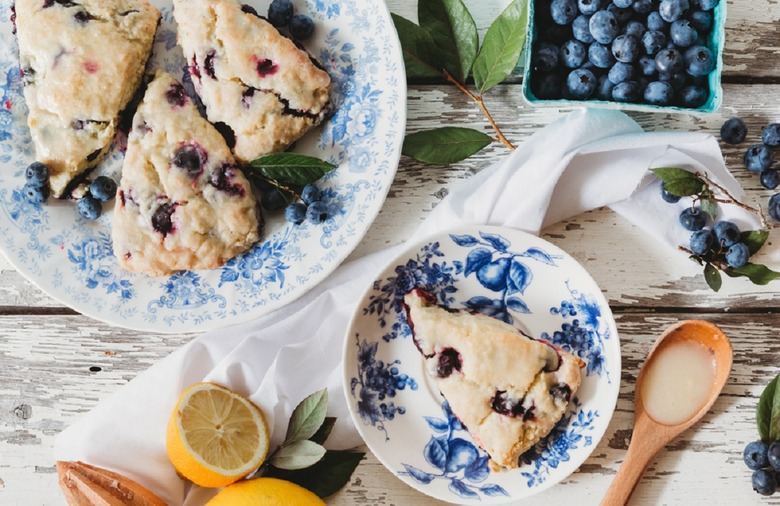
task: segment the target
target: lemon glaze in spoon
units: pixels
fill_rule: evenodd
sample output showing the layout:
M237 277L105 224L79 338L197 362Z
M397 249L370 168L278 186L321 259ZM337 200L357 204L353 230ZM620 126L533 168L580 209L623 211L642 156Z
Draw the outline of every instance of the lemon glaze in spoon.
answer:
M687 429L703 417L718 397L729 376L732 364L732 348L729 340L719 328L711 323L699 320L691 320L678 323L668 328L659 338L651 350L638 376L635 391L635 413L633 433L626 457L601 504L605 506L625 505L637 483L657 452L675 437Z

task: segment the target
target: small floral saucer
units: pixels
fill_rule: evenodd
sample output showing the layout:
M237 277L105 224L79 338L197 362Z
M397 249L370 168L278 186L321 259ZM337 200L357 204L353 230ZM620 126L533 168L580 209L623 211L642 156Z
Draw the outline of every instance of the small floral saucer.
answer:
M497 504L524 498L551 487L576 470L591 453L606 430L614 410L620 385L621 359L617 329L609 307L598 286L581 265L557 247L537 237L513 229L488 226L467 226L438 234L408 248L379 274L362 298L346 336L344 356L344 380L348 406L359 432L377 458L400 479L429 496L459 504ZM582 384L561 421L550 434L522 457L519 469L494 473L488 466L488 456L473 441L425 374L422 360L414 344L399 301L413 287L422 287L436 295L440 303L452 308L465 308L494 316L518 327L531 336L544 338L580 356L586 363Z

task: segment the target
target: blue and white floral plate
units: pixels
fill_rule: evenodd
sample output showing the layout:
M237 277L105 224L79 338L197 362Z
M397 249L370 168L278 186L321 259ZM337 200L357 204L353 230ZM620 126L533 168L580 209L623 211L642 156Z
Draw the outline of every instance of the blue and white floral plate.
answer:
M396 172L405 127L406 89L402 54L391 19L383 0L293 0L297 12L310 14L317 25L313 36L305 46L323 62L334 82L332 97L335 103L335 115L317 130L308 133L293 150L331 161L339 167L322 181L325 201L335 203L339 211L322 225L290 226L280 215L268 216L263 241L222 268L208 271L184 271L162 279L121 271L112 253L110 209L96 223L82 220L71 202L51 202L42 206L25 202L21 195L24 169L35 157L26 123L27 111L22 93L16 42L9 19L13 0L0 0L0 105L0 249L16 269L51 296L91 317L124 327L161 332L179 332L204 330L253 318L287 304L320 282L342 262L360 241L381 208ZM177 44L170 0L152 0L164 13L156 38L151 68L164 68L183 80L185 61ZM115 148L97 170L118 179L123 156ZM266 12L270 0L247 1L261 13Z
M550 242L513 229L488 226L464 226L410 246L380 273L360 301L346 338L344 357L344 382L348 406L357 428L373 453L391 472L416 489L441 500L462 504L497 504L524 498L549 488L576 470L589 456L605 432L615 408L621 377L621 359L617 329L608 304L593 279L575 260ZM413 287L423 287L437 296L440 304L483 312L515 325L529 335L544 338L580 356L586 363L582 383L564 417L551 434L524 455L519 469L497 472L489 470L487 454L476 446L427 377L399 302Z

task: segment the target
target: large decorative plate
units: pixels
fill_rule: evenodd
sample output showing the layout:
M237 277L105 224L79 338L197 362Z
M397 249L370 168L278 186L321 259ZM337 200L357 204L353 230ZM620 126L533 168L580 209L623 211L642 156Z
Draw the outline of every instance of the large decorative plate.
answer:
M16 43L9 20L13 1L0 0L0 11L4 21L0 27L0 211L0 248L17 270L51 296L91 317L128 328L169 332L204 330L253 318L291 302L329 275L359 242L381 208L396 171L405 127L406 91L404 70L400 47L387 8L382 0L293 0L297 12L307 13L315 20L315 33L305 46L323 62L334 82L335 116L297 142L294 151L327 159L339 167L322 181L324 200L334 203L339 211L322 225L291 226L279 215L268 216L263 239L254 249L211 271L185 271L161 279L122 271L112 255L110 210L94 223L82 220L71 202L51 202L40 206L25 202L21 195L24 169L35 157L26 123L27 112L22 93ZM164 14L156 38L151 68L163 68L183 79L185 61L176 43L176 30L170 0L153 0ZM114 149L97 171L118 178L123 155ZM249 2L261 13L266 12L270 0Z
M524 498L549 488L576 470L595 448L609 424L618 395L621 370L621 360L617 330L609 308L596 283L574 259L555 246L535 236L507 228L484 226L467 226L434 236L409 247L380 273L360 301L346 338L344 358L344 382L348 406L359 432L378 459L399 478L424 493L445 501L463 504L496 504ZM437 296L439 302L451 308L465 308L500 318L532 336L544 338L580 356L586 363L582 383L564 416L551 433L523 456L518 470L498 472L490 471L487 454L477 447L424 372L422 358L414 345L399 301L413 287L423 287Z

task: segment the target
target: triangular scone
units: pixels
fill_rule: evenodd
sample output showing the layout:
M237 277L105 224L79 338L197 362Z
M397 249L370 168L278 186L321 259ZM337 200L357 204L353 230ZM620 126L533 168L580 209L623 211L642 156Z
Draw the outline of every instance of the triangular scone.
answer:
M483 314L452 310L436 305L434 296L422 289L414 289L405 296L404 302L414 341L425 360L425 369L449 404L452 411L465 426L477 444L487 452L493 462L500 467L517 468L520 455L549 433L564 414L570 400L580 385L582 361L578 357L544 341L531 339L513 326Z
M29 110L28 123L36 152L36 159L49 167L52 195L62 197L72 180L98 163L111 145L120 113L129 103L137 90L151 49L160 15L160 11L146 0L16 0L16 23L25 98Z
M229 142L234 142L233 150L237 159L245 164L261 155L284 149L310 129L320 123L330 111L329 98L330 78L326 72L315 65L307 53L281 34L267 21L257 16L254 10L241 5L236 0L174 0L174 16L178 24L178 41L184 52L195 89L205 106L208 119L217 126Z
M114 252L122 268L154 275L164 275L185 269L206 269L220 266L258 241L262 222L259 207L248 182L219 132L202 116L182 85L165 72L159 70L149 85L134 118L115 206L112 231Z

